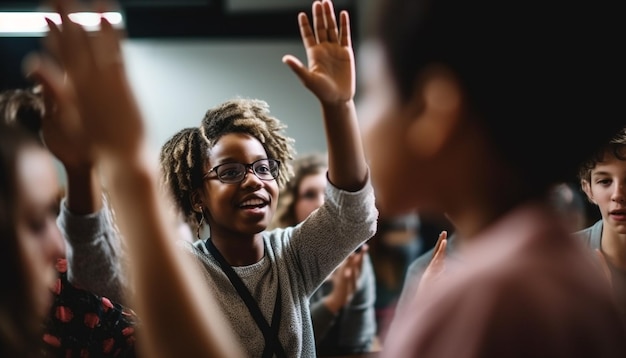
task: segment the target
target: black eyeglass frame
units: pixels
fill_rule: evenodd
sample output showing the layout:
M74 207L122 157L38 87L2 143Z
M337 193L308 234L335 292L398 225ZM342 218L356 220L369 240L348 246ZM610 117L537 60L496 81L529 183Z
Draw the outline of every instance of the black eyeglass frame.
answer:
M244 180L251 169L255 176L261 180L266 181L276 180L279 175L280 166L281 162L279 160L270 158L263 158L247 164L235 162L224 163L216 166L212 168L204 174L203 179L213 179L208 176L213 172L217 175L213 178L217 178L221 182L227 184L236 184L240 183ZM218 172L220 167L226 166L224 165L238 165L244 167L243 174L240 179L233 181L226 181L220 176ZM255 166L257 163L266 161L269 167L271 178L264 178L256 171ZM272 171L273 165L273 162L276 168Z

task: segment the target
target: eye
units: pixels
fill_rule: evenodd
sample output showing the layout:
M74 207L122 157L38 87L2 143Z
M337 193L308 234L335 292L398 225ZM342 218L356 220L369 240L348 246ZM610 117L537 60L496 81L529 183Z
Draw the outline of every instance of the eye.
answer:
M313 200L317 198L318 196L318 192L314 190L308 190L301 194L301 198L304 199L309 200Z
M260 174L271 174L271 170L269 164L266 162L261 162L255 166L255 171Z
M226 164L219 167L217 171L219 177L224 179L235 178L241 175L242 171L241 166L236 163L232 163L234 164Z
M28 223L28 227L31 233L39 237L43 237L47 230L56 225L56 220L57 216L53 211L48 211L33 216L29 219Z
M46 217L45 217L37 216L39 217L34 217L29 220L28 222L28 226L31 232L35 234L40 234L45 231L46 227Z

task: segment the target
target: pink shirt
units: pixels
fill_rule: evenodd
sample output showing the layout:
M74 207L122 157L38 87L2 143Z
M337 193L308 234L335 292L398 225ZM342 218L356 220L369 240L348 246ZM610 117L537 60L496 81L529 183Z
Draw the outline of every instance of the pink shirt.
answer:
M571 238L564 229L557 225L558 219L541 205L535 203L519 207L501 218L477 236L464 241L459 262L449 261L446 266L446 276L434 283L408 303L403 311L396 314L380 357L457 358L478 357L626 357L626 333L606 280L595 263L590 251Z

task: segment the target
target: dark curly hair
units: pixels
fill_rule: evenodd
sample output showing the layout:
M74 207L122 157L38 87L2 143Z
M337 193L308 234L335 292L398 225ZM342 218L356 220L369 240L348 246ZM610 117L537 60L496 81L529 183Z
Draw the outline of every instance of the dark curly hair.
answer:
M610 140L608 144L597 151L588 159L581 164L578 173L578 180L590 182L592 170L600 163L604 161L607 155L611 155L622 161L626 161L626 126L621 131Z
M205 164L211 150L222 136L231 133L247 133L259 140L270 157L281 162L280 173L277 179L278 184L281 189L293 174L290 162L295 155L294 140L283 133L287 126L269 114L269 105L264 101L256 99L235 98L218 105L208 110L198 128L186 128L173 135L162 147L160 154L160 163L162 174L162 188L170 193L176 207L180 210L187 223L194 228L198 227L202 215L193 210L192 193L202 186Z

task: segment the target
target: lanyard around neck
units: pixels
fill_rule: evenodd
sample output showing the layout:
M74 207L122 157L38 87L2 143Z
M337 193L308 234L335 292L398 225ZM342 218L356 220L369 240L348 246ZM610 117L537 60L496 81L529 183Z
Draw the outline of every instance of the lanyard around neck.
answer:
M257 303L241 279L227 262L215 246L209 237L206 241L206 245L210 252L218 262L222 270L227 276L234 287L248 308L257 325L261 330L265 339L266 345L262 357L271 357L273 353L278 357L282 358L286 356L284 349L278 338L278 331L280 323L281 310L280 297L281 296L280 283L278 285L273 313L271 327L268 323L261 311Z

